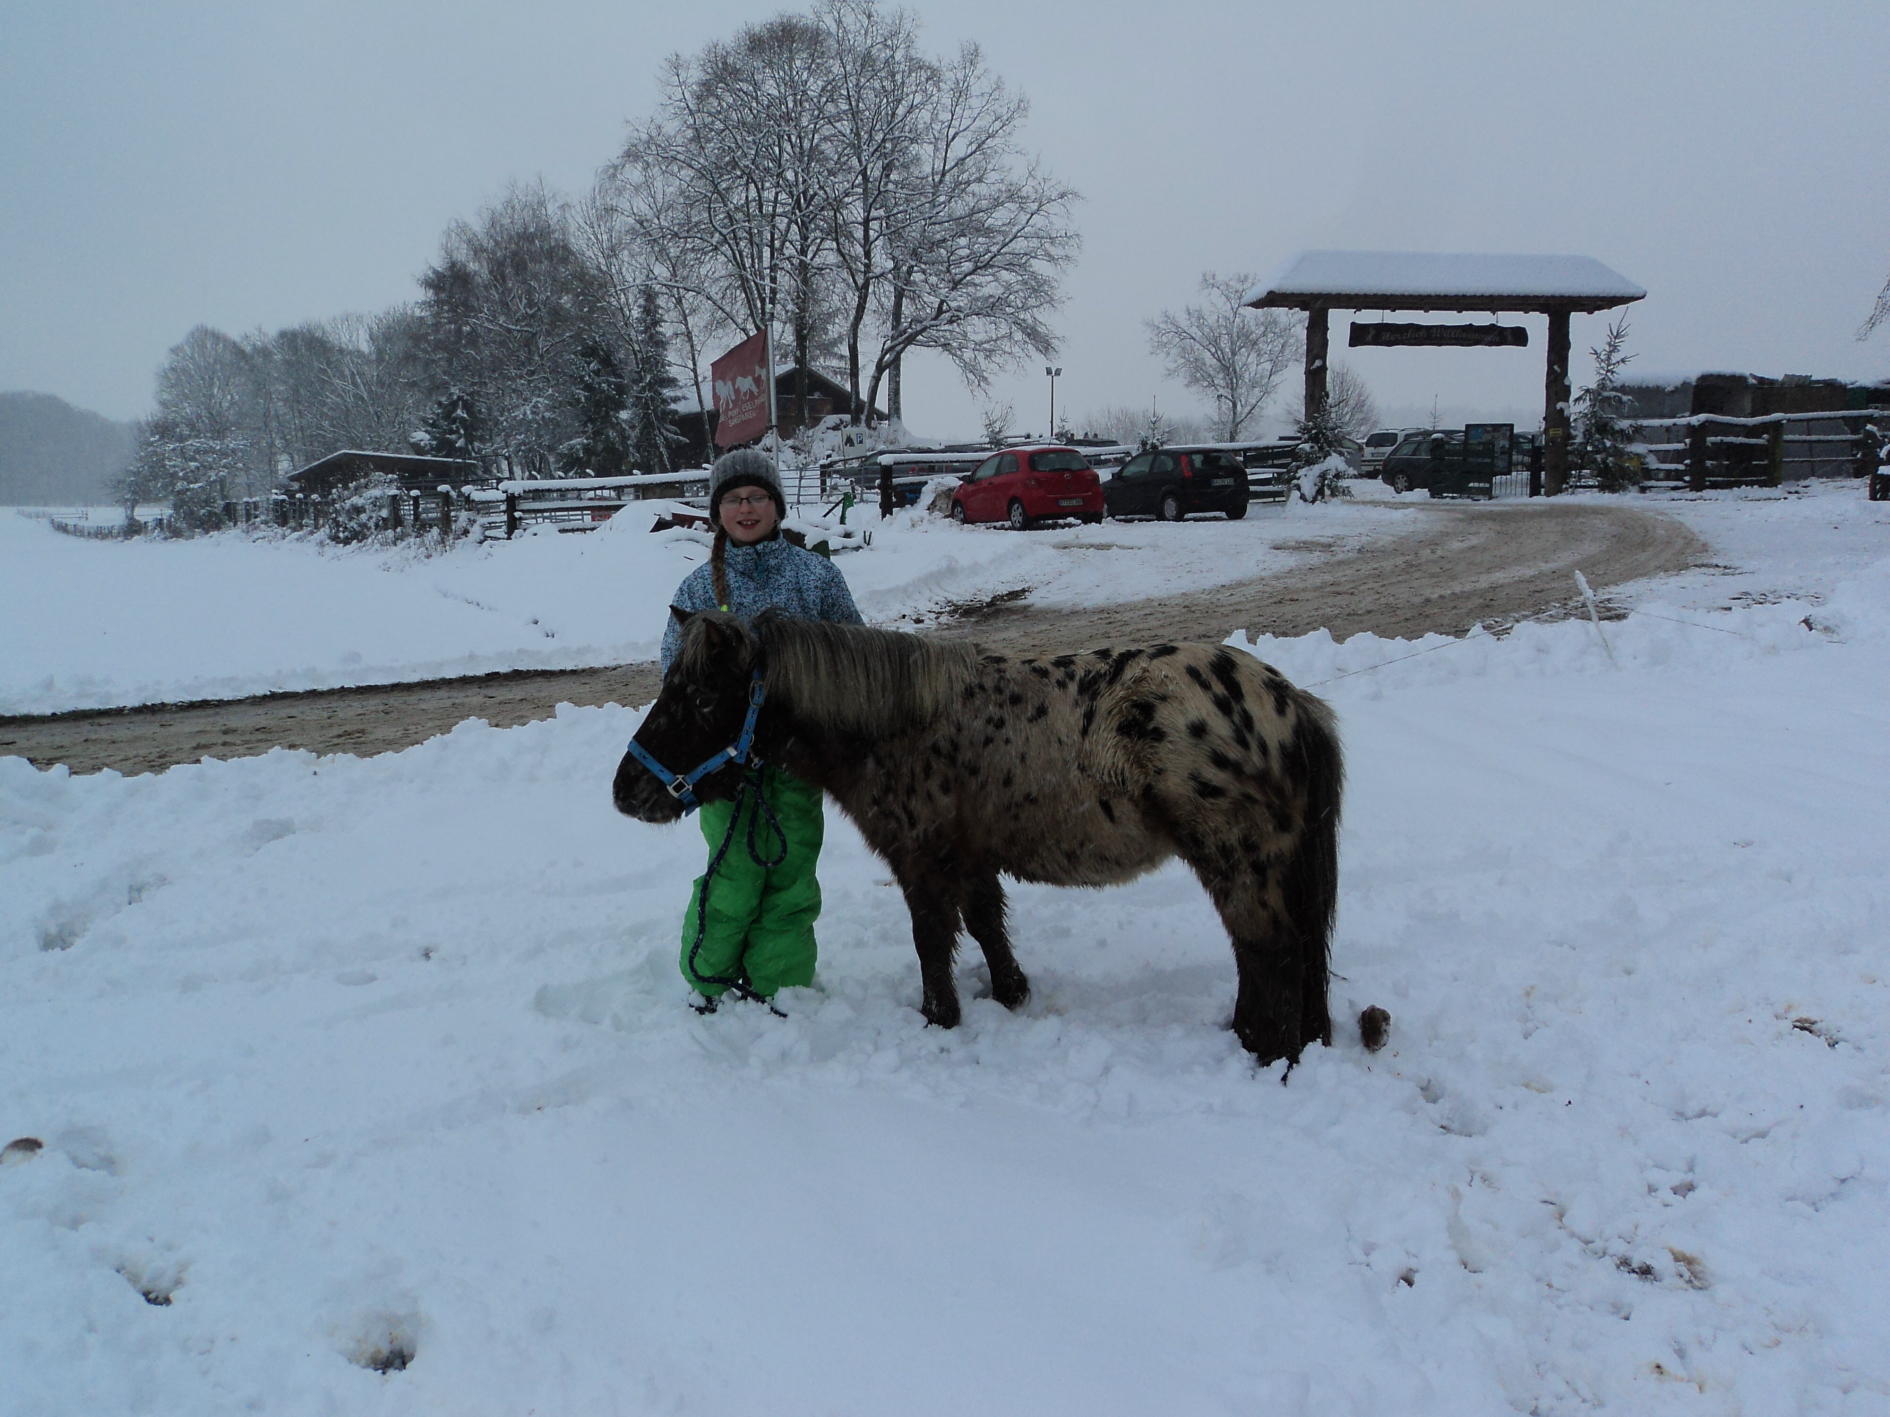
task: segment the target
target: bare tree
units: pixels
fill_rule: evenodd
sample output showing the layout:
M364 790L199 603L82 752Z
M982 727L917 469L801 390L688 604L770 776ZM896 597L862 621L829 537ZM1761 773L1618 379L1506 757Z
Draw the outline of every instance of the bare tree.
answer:
M1878 293L1871 313L1859 329L1858 336L1860 340L1866 338L1881 324L1890 319L1890 279L1885 284Z
M1056 348L1046 320L1058 301L1057 273L1076 251L1066 209L1075 195L1027 162L1016 138L1027 106L986 70L975 46L946 63L919 54L915 19L864 0L819 0L811 17L787 15L742 30L734 41L666 61L658 114L638 127L605 178L607 204L622 215L654 276L656 252L672 267L660 277L702 304L732 334L786 324L797 364L844 348L853 398L898 412L901 360L913 348L938 349L978 388L1000 367Z
M895 225L895 257L886 288L881 347L867 395L874 402L883 376L888 383L887 410L896 418L902 413L901 366L907 350L926 347L945 354L972 388L984 388L993 374L1030 356L1050 357L1058 345L1046 321L1060 303L1059 273L1073 261L1081 241L1069 222L1076 192L1046 175L1024 155L1016 139L1029 105L985 69L978 46L967 44L940 73L937 93L928 114L924 165L913 173L903 216Z
M1146 323L1151 350L1164 358L1170 376L1211 400L1220 437L1235 442L1271 400L1284 373L1301 358L1302 337L1297 324L1285 311L1271 310L1255 312L1244 308L1243 298L1255 282L1249 274L1237 273L1223 277L1206 271L1199 282L1206 301L1174 313L1166 310Z
M806 365L831 328L833 311L822 284L833 237L832 211L842 188L831 140L832 41L823 28L805 17L784 15L743 29L732 43L712 43L698 56L671 55L661 75L662 96L656 116L636 129L611 172L626 190L618 204L633 219L642 245L676 250L696 279L694 292L710 302L732 329L748 332L786 324L796 362Z

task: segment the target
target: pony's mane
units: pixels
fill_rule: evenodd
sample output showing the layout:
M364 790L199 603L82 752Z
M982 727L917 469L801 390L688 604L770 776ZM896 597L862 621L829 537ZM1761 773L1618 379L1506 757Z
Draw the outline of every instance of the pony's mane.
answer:
M779 694L800 716L833 729L877 735L927 723L960 704L965 686L977 673L979 652L973 645L929 641L912 634L857 626L785 618L764 612L752 627L762 652L764 684L770 696Z

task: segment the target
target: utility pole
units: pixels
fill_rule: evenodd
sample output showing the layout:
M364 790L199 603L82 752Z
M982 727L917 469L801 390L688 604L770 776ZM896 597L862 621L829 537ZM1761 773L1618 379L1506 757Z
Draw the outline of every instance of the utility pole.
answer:
M1046 441L1054 441L1056 437L1055 404L1055 381L1063 372L1061 367L1045 366L1045 373L1049 378L1050 397L1049 402L1049 424L1046 436Z

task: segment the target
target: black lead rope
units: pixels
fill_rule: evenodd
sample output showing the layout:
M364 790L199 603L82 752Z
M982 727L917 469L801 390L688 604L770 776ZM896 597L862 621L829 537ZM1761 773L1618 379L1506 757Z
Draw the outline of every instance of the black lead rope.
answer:
M749 819L746 845L752 862L766 870L778 866L784 861L788 851L787 835L763 790L761 762L754 758L734 796L734 807L728 831L707 867L697 902L698 925L687 957L688 973L693 981L721 985L741 998L759 999L744 978L699 973L696 961L705 942L710 890L717 872L733 844L741 818L744 799L752 792L755 808ZM764 815L779 845L777 852L771 856L761 854L758 835Z

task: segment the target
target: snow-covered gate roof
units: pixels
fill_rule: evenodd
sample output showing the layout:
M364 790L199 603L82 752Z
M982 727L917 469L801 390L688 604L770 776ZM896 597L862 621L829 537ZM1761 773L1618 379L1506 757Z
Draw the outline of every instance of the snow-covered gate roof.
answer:
M1327 250L1298 253L1271 279L1249 291L1243 303L1258 308L1314 308L1594 313L1644 298L1647 291L1595 259L1583 255L1380 252Z

